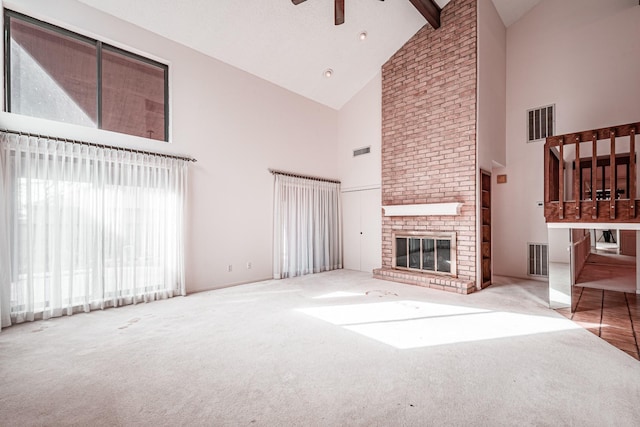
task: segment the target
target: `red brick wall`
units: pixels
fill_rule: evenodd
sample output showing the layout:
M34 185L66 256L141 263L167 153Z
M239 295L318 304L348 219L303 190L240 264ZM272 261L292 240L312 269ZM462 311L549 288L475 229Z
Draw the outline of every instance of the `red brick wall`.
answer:
M453 231L457 233L458 278L476 282L476 144L477 2L473 0L453 0L443 9L441 18L442 26L436 31L427 24L382 67L382 205L394 205L451 202L464 202L460 216L433 217L383 217L382 268L392 268L392 230L420 230Z

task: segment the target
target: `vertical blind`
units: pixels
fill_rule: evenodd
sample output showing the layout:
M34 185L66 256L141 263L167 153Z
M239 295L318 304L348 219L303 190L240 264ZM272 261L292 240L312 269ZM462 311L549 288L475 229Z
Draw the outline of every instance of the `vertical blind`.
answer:
M26 321L169 297L185 293L183 227L187 177L187 162L182 159L72 143L53 139L0 132L0 199L3 203L0 209L0 318L2 327Z
M274 203L274 255L273 276L277 279L342 268L342 234L340 192L340 184L279 174L275 174Z

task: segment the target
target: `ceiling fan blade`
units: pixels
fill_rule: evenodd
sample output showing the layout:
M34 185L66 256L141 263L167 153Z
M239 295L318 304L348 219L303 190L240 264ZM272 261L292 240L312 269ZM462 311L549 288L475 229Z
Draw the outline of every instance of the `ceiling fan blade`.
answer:
M343 24L345 20L344 11L344 0L335 0L335 25L339 25Z
M292 0L292 3L295 5L297 5L307 0Z

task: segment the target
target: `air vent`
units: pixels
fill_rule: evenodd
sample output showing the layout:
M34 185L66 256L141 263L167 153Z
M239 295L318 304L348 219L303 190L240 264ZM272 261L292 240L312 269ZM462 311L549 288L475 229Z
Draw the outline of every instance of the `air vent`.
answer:
M363 155L368 154L371 152L371 147L369 146L353 150L353 157L359 156Z
M542 244L528 243L528 275L533 276L548 277L548 245Z
M528 129L528 137L527 142L532 142L546 139L546 138L555 134L555 105L547 106L527 111Z

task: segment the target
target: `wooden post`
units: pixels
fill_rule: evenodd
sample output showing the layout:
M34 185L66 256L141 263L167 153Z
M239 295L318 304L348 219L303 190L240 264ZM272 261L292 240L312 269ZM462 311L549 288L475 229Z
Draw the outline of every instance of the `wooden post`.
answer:
M615 137L615 131L611 129L610 134L611 139L610 150L610 178L609 182L610 196L610 219L615 219L615 209L617 190L616 170L616 166Z
M581 186L581 179L580 148L580 137L576 137L575 146L575 156L573 180L573 189L575 204L575 217L578 221L581 216L580 202L581 198L580 190Z
M558 213L559 215L559 219L564 219L564 161L563 138L559 138L559 181L558 185L559 191L559 209Z
M550 201L550 181L552 177L550 175L550 152L551 148L548 142L545 143L544 160L544 172L545 176L544 181L544 199L545 207Z
M635 205L636 191L636 166L635 143L635 130L633 127L630 132L630 143L629 176L629 189L630 209L629 213L631 219L636 217Z
M591 171L592 175L591 182L591 188L592 210L592 219L597 219L597 180L597 150L598 132L594 130L592 138L592 164ZM604 183L604 176L603 181Z

